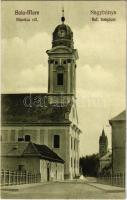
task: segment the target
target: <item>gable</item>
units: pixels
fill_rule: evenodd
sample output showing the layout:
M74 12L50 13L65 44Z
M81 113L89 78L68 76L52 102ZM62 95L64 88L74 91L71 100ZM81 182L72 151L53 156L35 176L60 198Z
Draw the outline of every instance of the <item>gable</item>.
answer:
M25 150L24 149L23 156L31 156L29 155L36 156L40 156L40 155L32 143L29 143Z
M125 110L110 120L111 122L114 121L125 121L126 119L126 111Z

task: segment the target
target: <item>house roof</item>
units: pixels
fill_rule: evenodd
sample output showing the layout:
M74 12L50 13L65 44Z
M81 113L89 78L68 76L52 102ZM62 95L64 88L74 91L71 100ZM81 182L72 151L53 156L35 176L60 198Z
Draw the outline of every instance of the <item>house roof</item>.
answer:
M26 142L13 142L7 143L9 142L5 143L7 142L2 142L1 145L1 156L22 156L23 154L23 153L28 145L28 143Z
M40 154L41 154L42 158L52 161L53 160L54 161L58 161L63 163L64 162L63 159L61 159L58 155L45 145L34 144L35 147Z
M61 158L54 152L51 149L45 145L41 145L30 142L20 142L4 143L2 141L1 146L1 156L6 157L38 157L41 159L48 160L53 162L57 162L64 163L64 160Z
M109 160L111 160L112 156L112 153L111 152L107 152L107 154L105 154L102 158L101 156L100 161Z
M59 106L59 104L53 104L49 103L49 99L56 95L53 95L45 93L35 93L33 94L25 93L23 94L2 94L1 97L1 107L2 125L7 125L16 124L25 125L29 124L33 125L54 124L69 124L71 123L69 119L70 118L65 117L65 113L70 113L71 109L71 99L70 102L63 105L64 106Z
M111 121L109 122L116 121L125 121L126 119L126 110L123 111L119 114L113 118L109 120Z

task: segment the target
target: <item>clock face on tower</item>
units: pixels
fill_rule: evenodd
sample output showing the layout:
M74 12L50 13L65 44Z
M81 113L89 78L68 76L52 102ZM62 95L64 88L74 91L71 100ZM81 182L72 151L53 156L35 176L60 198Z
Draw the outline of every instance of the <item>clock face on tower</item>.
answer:
M67 34L66 33L64 29L63 31L62 29L58 31L58 36L62 38L63 37Z

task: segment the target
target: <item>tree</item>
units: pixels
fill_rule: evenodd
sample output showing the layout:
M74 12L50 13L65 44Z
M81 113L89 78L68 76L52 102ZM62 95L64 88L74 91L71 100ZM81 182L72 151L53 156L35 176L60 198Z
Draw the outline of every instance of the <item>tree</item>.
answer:
M84 157L81 157L80 160L80 171L85 177L85 175L90 176L95 176L95 178L98 174L99 164L99 158L98 154L91 154L93 155L88 155Z

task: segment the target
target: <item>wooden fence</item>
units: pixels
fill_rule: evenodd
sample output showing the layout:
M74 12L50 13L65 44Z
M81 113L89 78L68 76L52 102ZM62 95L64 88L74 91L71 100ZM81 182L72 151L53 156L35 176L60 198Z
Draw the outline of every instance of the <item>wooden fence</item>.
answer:
M125 187L125 174L115 174L117 175L105 176L101 177L103 176L101 176L97 178L97 182L103 184L116 186L121 187Z
M1 185L14 185L27 184L36 183L40 182L41 178L41 175L39 174L33 174L26 172L11 171L9 170L1 170Z

